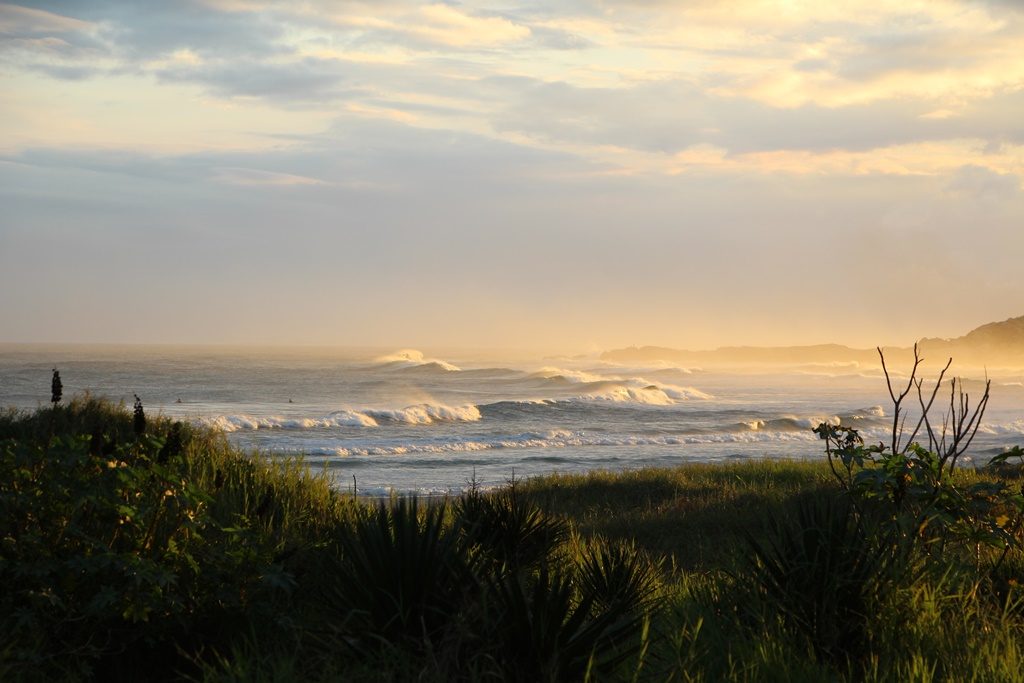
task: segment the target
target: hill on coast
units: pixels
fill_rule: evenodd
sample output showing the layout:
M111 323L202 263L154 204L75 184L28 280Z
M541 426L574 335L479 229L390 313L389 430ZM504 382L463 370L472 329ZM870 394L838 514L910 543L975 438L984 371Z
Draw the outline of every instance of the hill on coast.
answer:
M876 349L853 348L838 344L821 344L817 345L776 347L737 346L695 351L653 346L630 347L605 351L600 359L621 363L662 361L677 363L708 365L734 364L743 365L797 365L844 362L849 363L875 363L879 357ZM978 365L1024 366L1024 315L1003 321L985 324L956 339L926 338L918 342L922 355L933 357L953 357L959 363ZM910 357L912 346L885 348L886 356L897 360Z

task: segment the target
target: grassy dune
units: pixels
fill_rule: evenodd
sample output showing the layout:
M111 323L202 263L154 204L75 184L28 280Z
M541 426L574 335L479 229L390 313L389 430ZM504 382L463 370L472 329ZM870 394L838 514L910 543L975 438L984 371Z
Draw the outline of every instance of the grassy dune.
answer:
M502 681L1021 680L1024 667L1024 574L1014 473L957 473L953 491L964 498L963 517L905 530L877 499L851 499L824 462L755 462L537 478L516 483L503 491L432 502L353 500L296 460L272 459L235 450L218 432L136 415L121 406L86 397L40 411L0 414L0 666L0 680L333 680Z
M835 482L824 462L775 461L757 461L726 464L693 464L675 468L650 468L625 472L599 471L583 475L557 475L528 480L522 484L523 495L550 512L570 519L580 534L636 543L653 554L664 557L681 569L695 571L732 567L744 551L743 533L759 526L767 513L780 511L793 496L811 491L837 491Z

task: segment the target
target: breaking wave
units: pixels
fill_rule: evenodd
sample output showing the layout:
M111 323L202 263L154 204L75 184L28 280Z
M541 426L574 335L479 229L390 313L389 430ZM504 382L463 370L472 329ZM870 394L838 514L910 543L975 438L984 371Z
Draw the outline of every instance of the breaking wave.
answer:
M608 378L588 372L582 371L563 369L555 367L544 367L528 376L543 379L559 381L567 383L584 383L601 382Z
M742 422L737 426L740 430L776 432L788 432L812 430L822 423L852 427L867 427L884 426L885 411L880 405L841 415L822 415L803 417L788 415L781 416L776 418L758 419Z
M644 380L637 378L625 384L621 384L614 382L604 382L587 393L575 398L579 400L625 402L631 402L652 405L672 405L680 401L699 400L710 400L712 396L693 387L685 387L663 384L644 384Z
M669 446L694 444L788 442L812 442L818 438L808 431L802 432L763 432L644 436L622 435L593 435L583 432L574 432L566 430L553 430L544 434L531 433L475 439L459 439L393 444L330 446L315 447L304 451L311 456L374 456L428 454L454 454L507 449L552 449L576 447L614 447Z
M413 425L426 425L442 422L474 422L480 420L482 414L475 405L455 406L425 403L398 409L368 409L335 411L321 417L309 418L272 416L231 415L208 418L200 418L199 423L228 432L247 430L272 429L294 430L339 427L375 427L384 422Z
M198 419L200 424L228 432L244 431L264 429L279 429L292 430L347 426L364 427L377 426L377 422L368 415L354 411L337 411L319 418L303 418L272 416L254 416L243 414L218 416Z
M462 369L443 360L426 358L421 351L414 349L403 349L377 358L375 362L397 369L435 369L450 372L456 372Z
M474 422L481 419L481 413L476 405L467 405L455 407L441 404L419 404L398 410L391 410L377 409L367 410L366 413L377 421L385 421L408 424L425 425L437 422Z
M984 434L1002 436L1024 436L1024 419L1019 419L1008 423L1002 424L984 424L979 428L979 432Z
M583 393L573 397L577 400L629 402L651 405L671 405L679 401L713 399L711 395L692 387L655 382L639 377L604 376L584 371L568 370L555 367L546 367L528 376L564 387L573 386Z

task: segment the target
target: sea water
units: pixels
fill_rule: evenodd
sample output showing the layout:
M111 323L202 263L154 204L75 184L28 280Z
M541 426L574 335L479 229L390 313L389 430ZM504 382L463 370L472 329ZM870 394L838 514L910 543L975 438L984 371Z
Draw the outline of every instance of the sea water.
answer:
M325 469L340 488L367 494L459 492L473 481L484 487L542 474L673 466L684 463L779 458L804 459L824 458L823 445L811 429L822 421L857 427L868 442L890 439L893 411L881 365L842 363L777 368L695 368L656 362L644 365L622 365L590 357L499 356L453 352L443 356L416 351L130 347L75 347L0 345L0 405L30 410L49 401L51 367L60 369L66 397L86 391L130 405L137 394L149 412L223 429L234 444L275 457L300 455L315 469ZM992 377L991 401L967 462L982 463L1009 446L1024 445L1024 372L1006 371ZM973 402L981 397L984 376L979 369L963 379ZM948 392L938 398L936 416L948 405ZM906 375L892 368L894 384L906 383Z

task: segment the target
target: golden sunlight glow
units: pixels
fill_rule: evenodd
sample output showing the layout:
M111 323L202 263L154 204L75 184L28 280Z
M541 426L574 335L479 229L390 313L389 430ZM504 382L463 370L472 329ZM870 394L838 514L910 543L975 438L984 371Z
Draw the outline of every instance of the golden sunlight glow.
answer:
M120 298L124 281L152 278L153 286L132 310L179 311L185 328L221 341L399 343L546 345L788 343L821 338L816 310L839 306L855 320L860 342L897 338L929 317L947 320L951 333L984 320L1018 315L1024 291L1018 268L1024 243L1024 150L1019 131L1024 91L1024 9L1015 3L962 0L742 0L638 3L334 2L327 0L201 0L139 9L127 0L53 4L49 10L0 3L0 188L0 291L21 291L43 273L92 286L50 287L0 304L40 339L61 324L162 336L163 317L127 322L95 302ZM134 253L122 236L143 233L190 270L187 278L145 267L155 249ZM891 301L893 271L911 303ZM49 256L52 245L71 245L64 261ZM904 265L896 254L922 256Z

